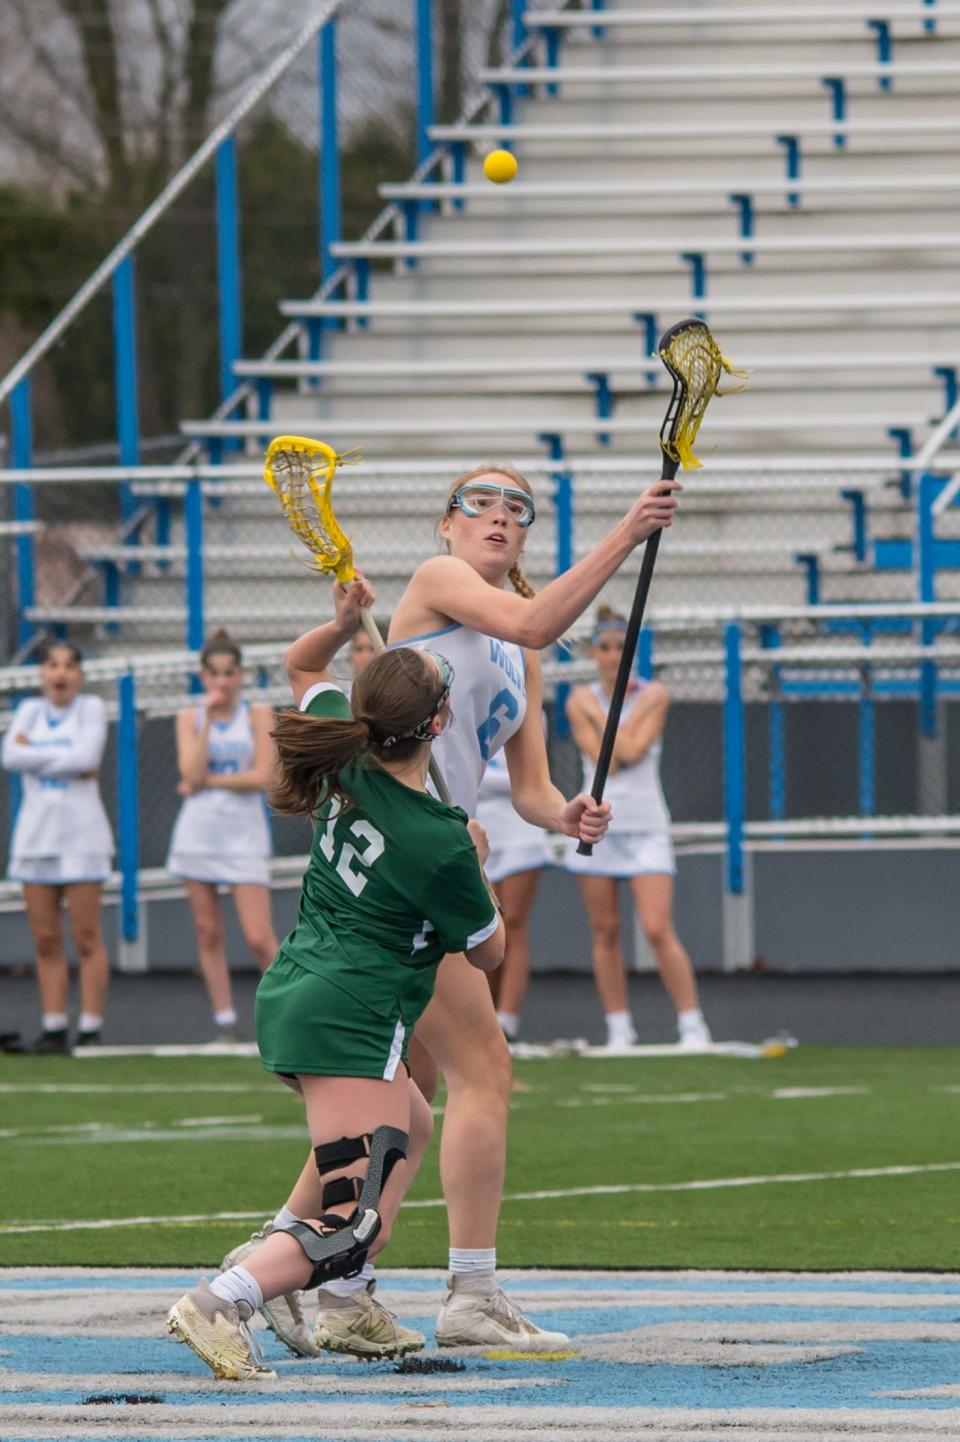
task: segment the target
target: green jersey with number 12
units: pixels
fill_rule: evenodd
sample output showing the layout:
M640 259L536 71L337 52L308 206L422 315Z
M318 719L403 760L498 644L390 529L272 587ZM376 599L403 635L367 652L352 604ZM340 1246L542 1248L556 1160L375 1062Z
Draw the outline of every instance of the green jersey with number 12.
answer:
M398 1007L406 1025L412 1025L432 996L436 969L443 956L478 944L495 932L497 921L466 823L466 813L401 783L367 758L348 765L340 779L353 804L343 809L335 800L326 804L318 818L308 867L303 880L297 926L281 945L280 953L306 969L320 974L377 1015L396 1017ZM322 682L304 696L300 709L317 718L351 718L350 705L340 688Z

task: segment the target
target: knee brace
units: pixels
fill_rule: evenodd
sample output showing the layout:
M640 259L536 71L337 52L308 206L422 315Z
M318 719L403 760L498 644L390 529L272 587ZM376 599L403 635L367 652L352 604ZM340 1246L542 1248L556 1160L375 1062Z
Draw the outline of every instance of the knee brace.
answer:
M356 1276L366 1261L369 1248L382 1227L379 1206L382 1191L395 1165L406 1157L409 1140L408 1133L383 1125L373 1133L318 1146L313 1152L320 1177L363 1158L368 1158L367 1174L363 1179L340 1177L324 1184L322 1202L324 1209L353 1200L358 1204L349 1219L325 1210L320 1219L324 1232L300 1221L278 1229L296 1237L313 1267L313 1272L304 1289L309 1290L335 1278Z

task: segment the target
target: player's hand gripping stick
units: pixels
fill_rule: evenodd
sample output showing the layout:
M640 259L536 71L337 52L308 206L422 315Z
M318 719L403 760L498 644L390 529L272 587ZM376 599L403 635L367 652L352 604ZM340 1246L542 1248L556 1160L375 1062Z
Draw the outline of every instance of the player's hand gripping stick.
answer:
M673 392L660 433L662 460L661 480L672 482L680 465L692 470L700 464L691 450L708 402L717 393L721 374L744 375L731 367L705 323L698 319L687 319L673 326L660 337L658 354L673 380ZM662 532L659 528L647 539L597 762L591 795L598 804L603 797L656 560ZM576 848L579 855L592 855L593 844L581 841Z

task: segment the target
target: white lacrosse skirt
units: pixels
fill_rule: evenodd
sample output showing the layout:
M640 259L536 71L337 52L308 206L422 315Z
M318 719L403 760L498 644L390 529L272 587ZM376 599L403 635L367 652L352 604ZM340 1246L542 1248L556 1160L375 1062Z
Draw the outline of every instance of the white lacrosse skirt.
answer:
M566 870L575 875L595 876L625 879L644 874L675 875L676 867L671 837L665 832L652 833L608 832L602 841L596 844L590 856L578 855L576 840L570 839L564 853L563 864Z
M85 883L102 883L108 880L111 874L111 857L106 854L75 852L66 852L55 856L43 857L11 857L9 879L23 883L57 886Z

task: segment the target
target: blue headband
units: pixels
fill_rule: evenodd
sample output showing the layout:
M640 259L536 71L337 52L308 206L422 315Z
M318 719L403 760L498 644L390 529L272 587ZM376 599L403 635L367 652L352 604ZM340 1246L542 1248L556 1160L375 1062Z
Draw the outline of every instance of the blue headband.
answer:
M590 641L591 645L597 645L602 634L612 631L625 633L627 628L627 622L619 618L609 618L611 619L596 622L591 635Z

